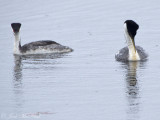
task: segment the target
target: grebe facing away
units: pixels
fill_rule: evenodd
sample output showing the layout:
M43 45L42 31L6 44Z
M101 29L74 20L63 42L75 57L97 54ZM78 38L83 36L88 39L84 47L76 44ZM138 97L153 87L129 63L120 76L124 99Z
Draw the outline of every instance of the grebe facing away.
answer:
M20 32L21 23L12 23L11 26L13 30L15 38L14 47L14 54L24 55L31 54L37 54L52 53L65 53L73 51L72 49L66 46L60 45L60 44L50 40L40 41L33 42L26 44L22 46L21 45L20 35L19 30Z
M125 39L126 37L127 44L128 46L123 48L120 50L119 51L115 56L115 58L117 61L121 61L125 62L130 61L144 61L146 60L148 56L145 52L142 47L138 46L135 46L135 41L134 39L135 37L137 29L138 31L139 25L132 20L126 20L124 23Z

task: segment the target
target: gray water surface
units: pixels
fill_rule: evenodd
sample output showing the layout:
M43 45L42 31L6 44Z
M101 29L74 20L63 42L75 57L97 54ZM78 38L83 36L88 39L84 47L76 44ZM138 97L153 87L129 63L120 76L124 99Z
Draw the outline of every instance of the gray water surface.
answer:
M115 1L109 0L36 0L5 0L0 2L0 56L0 120L20 120L24 119L31 120L113 120L160 120L160 106L160 56L160 19L159 15L160 11L160 1L156 0L136 0L132 1L124 0L119 0ZM21 56L13 55L13 47L14 39L10 24L13 22L22 22L21 35L22 44L38 40L53 40L61 44L74 48L73 52L66 54L49 55ZM120 49L126 45L123 33L123 22L128 19L132 19L138 23L140 27L135 38L136 44L144 48L149 55L148 61L144 62L123 63L115 61L114 54Z

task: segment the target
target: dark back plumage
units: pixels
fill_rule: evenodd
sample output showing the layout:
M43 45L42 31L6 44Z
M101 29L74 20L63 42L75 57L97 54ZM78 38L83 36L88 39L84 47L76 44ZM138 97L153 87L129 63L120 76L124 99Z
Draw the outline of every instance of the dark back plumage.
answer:
M27 51L31 50L35 50L39 48L40 46L44 47L43 46L53 45L52 44L56 45L60 45L60 44L54 41L48 40L40 40L42 41L37 41L26 44L21 47L21 52L25 53Z

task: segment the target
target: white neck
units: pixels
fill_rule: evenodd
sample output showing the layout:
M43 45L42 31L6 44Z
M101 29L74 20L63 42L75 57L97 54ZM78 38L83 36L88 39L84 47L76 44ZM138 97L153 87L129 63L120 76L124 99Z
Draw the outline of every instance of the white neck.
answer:
M20 42L20 38L19 34L21 33L17 33L13 35L15 36L14 46L14 54L20 54L20 46L21 46Z
M135 42L133 40L128 33L127 27L125 22L124 26L125 32L125 36L127 43L129 51L129 58L127 58L131 61L136 61L140 60L139 54L138 53L135 47L133 42Z

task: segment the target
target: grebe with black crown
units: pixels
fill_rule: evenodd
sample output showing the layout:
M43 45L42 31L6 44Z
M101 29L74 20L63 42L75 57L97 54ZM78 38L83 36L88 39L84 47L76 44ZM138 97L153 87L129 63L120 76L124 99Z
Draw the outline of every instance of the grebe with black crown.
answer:
M125 36L127 43L128 46L121 49L119 51L115 56L115 59L118 61L126 62L129 61L144 61L146 60L148 56L145 52L143 48L139 46L135 46L135 38L134 40L137 30L139 29L139 25L135 22L132 20L126 20L124 23L124 30Z
M66 46L60 45L60 44L50 40L43 40L29 43L22 46L21 47L20 31L21 23L12 23L11 26L13 30L15 38L14 47L14 54L22 55L35 54L53 53L65 53L73 51L72 49Z

